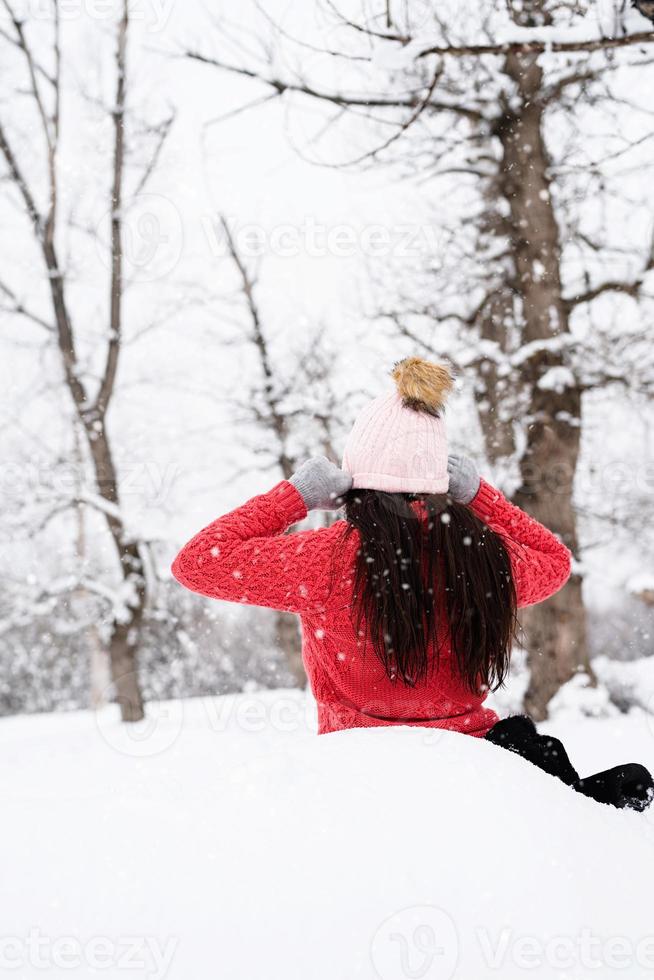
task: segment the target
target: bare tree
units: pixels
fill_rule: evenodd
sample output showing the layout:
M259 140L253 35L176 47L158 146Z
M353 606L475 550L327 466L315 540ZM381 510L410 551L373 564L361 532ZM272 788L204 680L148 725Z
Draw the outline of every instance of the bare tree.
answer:
M297 467L313 449L335 458L332 429L334 414L330 410L335 400L330 383L333 370L332 359L322 344L321 335L306 338L304 347L294 364L289 350L285 370L280 368L272 353L269 333L264 326L264 317L257 296L257 272L249 266L241 253L234 233L225 217L221 215L219 221L226 248L237 275L237 290L247 317L247 329L244 337L255 350L261 384L249 389L247 400L238 401L239 410L252 418L260 432L265 434L265 448L266 466L275 469L282 479L289 479ZM301 640L296 616L284 613L276 613L276 640L298 685L306 686L306 675L302 661ZM311 392L315 401L320 404L321 410L313 416L313 431L306 432L306 408L303 402L307 392ZM295 421L302 421L305 431L298 438Z
M607 294L641 300L654 257L650 240L634 248L620 275L601 275L616 252L609 235L590 236L577 206L580 174L587 176L586 192L608 199L606 167L598 160L590 166L578 130L585 112L609 113L627 105L644 120L637 138L625 135L610 156L625 157L653 135L647 103L637 97L641 68L652 61L654 34L646 18L627 26L617 5L609 26L591 16L592 6L583 0L486 0L480 3L366 3L359 19L343 12L334 0L317 0L313 7L329 42L292 38L286 29L273 23L260 3L262 43L257 53L236 31L230 59L207 48L185 52L189 58L262 84L269 98L323 105L325 112L305 151L327 165L368 167L390 163L424 179L458 176L468 190L466 213L452 232L452 263L437 276L439 256L429 256L432 298L398 297L389 316L403 334L423 349L452 357L462 368L474 370L480 420L489 460L514 472L513 500L560 534L577 557L579 546L573 491L582 431L582 404L585 393L613 384L652 386L651 357L645 370L633 358L600 360L599 351L610 346L606 324L591 317L594 302ZM591 675L581 574L576 568L565 591L525 615L532 676L525 705L536 718L544 717L552 694L579 669ZM578 342L571 325L577 314L591 319L592 328L585 342ZM329 162L317 151L332 137L331 147L348 149L347 158ZM340 86L330 85L314 62L335 64ZM552 141L550 121L558 118L569 139ZM616 69L632 74L633 84L618 88ZM353 153L349 149L364 133L371 145ZM332 138L338 126L345 127L346 140ZM295 56L287 58L280 69L279 49ZM448 289L445 272L453 273Z
M109 199L110 229L109 262L110 270L104 350L99 378L84 368L79 355L77 333L65 263L61 259L65 226L61 223L59 204L62 178L59 171L62 103L62 56L59 3L53 0L51 51L42 57L30 40L30 22L20 19L9 0L1 0L8 19L8 29L0 31L0 42L19 52L27 82L17 81L17 91L28 96L30 110L38 124L38 141L31 141L29 162L22 158L17 146L19 141L8 120L0 117L0 155L4 158L6 177L25 216L43 264L43 272L49 294L50 315L44 318L31 312L17 297L19 291L3 281L0 289L12 306L12 313L47 330L58 353L61 372L88 454L96 490L83 501L69 501L69 506L90 506L100 513L113 546L121 582L121 601L111 614L109 649L112 679L123 720L133 722L144 717L137 669L139 637L149 596L143 544L127 529L107 417L114 397L123 337L124 272L123 267L123 221L129 197L126 187L126 135L128 108L128 73L129 3L123 0L116 30L114 62L114 95L109 110L113 128ZM157 126L154 145L137 184L138 193L154 168L170 122ZM35 163L41 165L46 189L43 195L35 184Z
M85 570L89 555L89 546L86 507L81 503L85 490L83 476L85 470L80 428L78 424L74 426L73 440L73 460L75 476L75 488L76 498L79 502L74 511L76 527L75 553L76 563L83 576L78 582L74 592L75 597L83 606L87 603L90 593L84 582ZM93 621L88 623L84 631L89 649L89 663L90 683L89 697L90 705L94 710L106 705L111 687L111 674L108 653L104 648L97 622Z

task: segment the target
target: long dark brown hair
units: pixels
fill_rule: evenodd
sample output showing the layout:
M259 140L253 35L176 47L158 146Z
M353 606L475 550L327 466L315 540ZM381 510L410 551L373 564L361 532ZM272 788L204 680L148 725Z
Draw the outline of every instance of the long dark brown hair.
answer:
M354 577L356 628L360 636L365 620L365 632L388 675L412 686L426 677L437 663L444 635L449 640L460 673L473 693L501 686L508 669L511 645L516 626L516 596L509 557L500 536L487 527L468 507L442 495L410 495L358 489L351 491L344 497L349 534L358 531L360 538Z

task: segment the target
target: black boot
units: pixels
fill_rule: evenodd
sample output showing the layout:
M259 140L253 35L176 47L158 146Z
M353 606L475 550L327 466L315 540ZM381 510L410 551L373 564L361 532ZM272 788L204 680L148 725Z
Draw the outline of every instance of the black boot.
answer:
M498 721L486 734L485 738L495 744L501 745L514 751L521 745L524 740L538 735L535 724L532 719L524 715L514 715Z
M643 812L654 800L654 781L649 771L642 765L633 763L621 766L577 780L572 786L575 790L599 802L621 808L628 808Z
M519 715L500 720L485 736L489 741L521 756L545 772L560 779L567 785L572 785L579 780L579 775L572 765L565 749L560 740L552 736L539 734L533 721L527 716Z

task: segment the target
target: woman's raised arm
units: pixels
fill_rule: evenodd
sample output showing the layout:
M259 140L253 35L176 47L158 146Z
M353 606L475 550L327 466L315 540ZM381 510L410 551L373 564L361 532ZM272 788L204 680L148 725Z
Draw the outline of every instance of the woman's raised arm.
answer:
M448 459L449 493L454 499L469 506L490 528L501 536L510 555L518 606L523 607L542 601L558 591L569 579L571 567L571 554L567 547L549 530L509 501L496 489L480 478L475 464L469 457L450 455Z
M290 482L281 481L267 493L254 497L242 506L211 523L190 540L178 554L172 566L173 576L186 588L208 597L300 613L311 608L318 608L326 601L329 590L329 567L334 533L331 528L287 534L282 533L306 516L307 508L301 494Z
M491 528L501 536L510 554L518 605L522 607L540 602L557 592L569 579L571 568L571 552L552 532L509 501L496 489L482 479L476 494L468 506Z

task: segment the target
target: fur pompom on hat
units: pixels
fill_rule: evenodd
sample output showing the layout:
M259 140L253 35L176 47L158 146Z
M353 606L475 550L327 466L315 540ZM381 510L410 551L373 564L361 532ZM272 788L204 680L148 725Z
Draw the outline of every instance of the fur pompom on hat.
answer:
M411 357L398 362L392 372L392 377L396 384L397 391L406 407L438 415L444 410L446 399L453 387L454 380L449 370L444 366L416 357Z
M346 442L342 468L352 476L354 487L401 493L446 493L449 485L447 466L448 449L445 423L442 415L447 397L455 383L448 367L416 357L411 357L397 363L391 373L397 389L375 399L365 407L356 420Z

